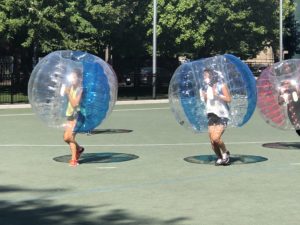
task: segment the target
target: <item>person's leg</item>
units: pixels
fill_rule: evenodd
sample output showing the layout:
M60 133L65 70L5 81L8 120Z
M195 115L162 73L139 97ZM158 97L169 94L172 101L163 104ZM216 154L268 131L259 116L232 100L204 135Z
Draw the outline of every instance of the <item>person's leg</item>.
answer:
M226 147L224 142L223 142L222 138L221 138L225 130L225 126L223 125L215 125L213 131L211 138L213 145L217 146L220 150L223 161L223 163L229 163L229 153Z
M84 147L80 146L76 141L77 145L77 148L76 146L77 150L76 154L76 158L78 161L81 155L84 151L85 150Z
M211 133L211 139L212 143L218 147L222 152L221 153L225 152L226 150L225 144L224 143L221 138L222 135L224 131L224 126L222 125L214 125L216 126L212 126Z
M228 152L226 148L225 144L222 139L223 138L221 138L225 130L225 129L224 125L217 125L215 129L215 140L221 150L222 155L223 153L227 153Z
M222 159L222 157L220 149L217 143L214 142L214 138L215 128L217 126L211 125L213 126L208 126L208 131L211 144L212 149L215 153L218 159Z
M76 160L77 162L77 151L80 147L76 141L75 139L76 133L73 132L74 127L75 123L75 121L69 121L68 125L65 129L64 136L64 141L69 144L70 149L71 153L71 161L75 162Z

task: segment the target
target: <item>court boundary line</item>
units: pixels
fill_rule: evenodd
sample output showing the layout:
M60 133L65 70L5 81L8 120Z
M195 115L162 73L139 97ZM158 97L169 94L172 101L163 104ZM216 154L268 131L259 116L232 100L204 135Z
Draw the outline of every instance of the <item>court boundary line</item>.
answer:
M33 113L22 113L18 114L0 114L0 117L6 117L21 116L31 116L35 114Z
M156 108L147 108L131 109L119 109L113 110L113 112L117 112L128 111L144 111L159 110L168 110L166 109L170 110L170 108L168 107L158 107Z
M193 142L189 143L162 143L154 144L156 143L138 144L86 144L83 146L90 147L144 147L171 146L196 146L209 145L212 143L208 142L202 142L196 143ZM0 147L61 147L68 146L65 144L15 144L0 144ZM226 142L227 145L231 145L256 144L262 144L272 142L279 142L277 141L257 141L249 142L245 141L242 141L238 142Z
M166 107L158 107L154 108L145 108L129 109L115 109L111 112L118 112L135 111L143 111L160 110L170 110L170 108ZM31 116L36 114L32 113L22 113L18 114L15 113L11 114L0 114L0 117L6 117L23 116Z
M116 101L116 105L132 105L149 104L156 104L169 103L169 100L167 99L152 99L148 100L122 100ZM0 105L0 109L21 109L31 108L31 105L29 104L2 104L4 105Z

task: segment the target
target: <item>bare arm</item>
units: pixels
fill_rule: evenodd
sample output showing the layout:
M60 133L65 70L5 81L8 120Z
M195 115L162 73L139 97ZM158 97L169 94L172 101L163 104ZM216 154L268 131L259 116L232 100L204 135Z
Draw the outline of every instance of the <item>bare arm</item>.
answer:
M203 97L203 99L206 103L207 99L207 94L204 90L203 92L203 89L200 89L200 97Z
M75 97L72 97L69 92L68 95L67 93L68 99L72 107L74 108L78 106L80 102L82 94L82 89L80 89L76 95Z
M278 104L281 105L284 103L284 99L281 94L279 95L278 96Z
M222 95L217 95L215 94L216 97L228 103L231 102L231 95L229 90L226 84L223 84L222 89Z

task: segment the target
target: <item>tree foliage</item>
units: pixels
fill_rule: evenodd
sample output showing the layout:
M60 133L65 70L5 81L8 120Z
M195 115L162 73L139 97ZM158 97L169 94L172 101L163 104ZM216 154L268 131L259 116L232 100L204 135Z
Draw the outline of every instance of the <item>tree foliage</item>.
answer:
M287 14L283 25L284 29L283 44L285 50L288 53L283 56L288 59L294 56L296 52L297 55L298 54L300 43L300 26L295 17L296 17L296 11L295 13L291 13ZM294 5L294 1L293 1L289 3Z
M0 0L0 48L3 54L13 54L20 51L32 55L42 55L58 49L67 49L87 51L101 56L107 45L112 51L114 58L118 60L124 60L128 58L141 58L146 55L151 55L152 41L152 31L153 1L147 0L143 1L131 0L23 0L19 1L11 0ZM174 57L180 54L191 54L194 58L226 53L236 54L244 59L255 55L267 45L278 49L279 29L279 0L167 0L158 0L158 51L160 56ZM293 0L285 0L284 10L286 19L290 16L295 8Z
M243 58L253 57L266 46L272 46L277 50L279 39L279 0L216 0L212 1L202 0L171 0L167 1L163 0L158 0L158 15L158 41L161 54L167 54L171 55L185 52L190 53L196 57L227 53L236 54ZM295 8L292 0L285 1L284 10L285 17L292 14ZM153 16L149 13L145 22L149 24ZM152 30L147 33L152 33Z
M123 20L122 16L127 16L123 13L126 12L125 4L119 4L118 1L92 0L27 0L20 1L5 0L0 0L0 26L1 42L9 42L27 48L35 46L39 49L40 53L46 53L55 50L65 48L74 50L79 49L94 52L98 51L100 46L104 46L109 42L111 35L111 29Z

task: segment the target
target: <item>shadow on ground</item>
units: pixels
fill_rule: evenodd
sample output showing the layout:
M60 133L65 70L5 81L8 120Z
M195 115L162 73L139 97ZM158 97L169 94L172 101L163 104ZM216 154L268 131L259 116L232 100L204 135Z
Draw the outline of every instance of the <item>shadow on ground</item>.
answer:
M300 142L275 142L273 143L266 143L262 145L263 147L270 148L282 149L293 150L300 150Z
M80 164L89 163L115 163L127 161L132 160L139 158L139 156L131 154L119 153L107 152L103 152L105 153L85 153L81 155L79 162ZM58 162L68 163L71 157L70 155L64 155L62 156L60 156L52 159Z
M133 130L125 129L95 129L90 132L86 134L88 135L103 134L114 134L125 133L129 133L133 132Z
M62 192L67 190L62 188L54 189L31 189L21 188L13 186L0 186L0 195L1 193L16 192L30 192L41 193L45 193Z
M262 162L268 160L267 158L259 156L249 155L230 155L230 159L231 165L245 164ZM215 155L201 155L197 156L191 156L183 159L186 161L191 163L206 164L210 164L214 165L217 159Z
M4 200L0 200L0 211L1 225L69 225L124 225L177 225L181 224L189 218L180 217L168 220L161 220L148 216L146 217L135 215L123 209L114 209L102 214L101 212L105 211L105 205L96 206L98 211L98 217L95 213L95 207L88 207L84 205L56 204L52 200L46 199L34 199L36 200L16 201L12 202ZM24 192L28 190L15 187L0 187L0 194L7 192ZM40 192L41 190L30 190ZM99 208L103 208L100 212Z

